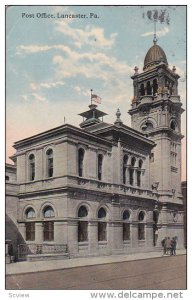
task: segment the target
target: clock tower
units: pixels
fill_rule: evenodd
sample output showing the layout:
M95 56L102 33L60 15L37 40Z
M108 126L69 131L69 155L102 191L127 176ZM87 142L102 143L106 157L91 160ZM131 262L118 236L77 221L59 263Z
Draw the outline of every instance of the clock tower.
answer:
M168 202L182 204L181 187L181 140L183 137L181 133L181 115L183 111L180 97L178 94L178 82L179 76L174 65L172 69L169 68L166 55L162 48L158 45L156 38L153 39L153 45L148 51L145 57L143 70L140 74L137 67L134 68L135 73L131 78L133 79L134 95L129 113L131 115L132 127L141 132L156 143L150 158L150 186L158 191L160 201L166 203Z

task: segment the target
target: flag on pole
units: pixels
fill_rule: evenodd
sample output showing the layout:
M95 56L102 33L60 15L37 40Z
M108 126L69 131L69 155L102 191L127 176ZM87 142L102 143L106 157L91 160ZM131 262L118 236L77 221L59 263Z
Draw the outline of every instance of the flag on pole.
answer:
M101 98L95 94L91 94L91 100L96 102L100 104L101 102Z

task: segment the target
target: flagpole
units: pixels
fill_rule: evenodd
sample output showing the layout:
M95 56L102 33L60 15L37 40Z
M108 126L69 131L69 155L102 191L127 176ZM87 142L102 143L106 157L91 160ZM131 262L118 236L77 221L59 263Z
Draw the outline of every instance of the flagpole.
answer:
M92 94L93 90L91 88L90 92L91 90L91 106L92 104Z

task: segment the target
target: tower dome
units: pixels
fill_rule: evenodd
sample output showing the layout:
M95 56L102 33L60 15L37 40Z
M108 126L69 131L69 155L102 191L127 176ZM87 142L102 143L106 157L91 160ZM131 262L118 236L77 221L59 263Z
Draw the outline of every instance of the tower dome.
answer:
M143 70L145 70L160 63L161 62L166 63L164 64L168 65L167 58L165 53L163 49L154 42L154 44L148 51L145 57L144 62L144 66Z

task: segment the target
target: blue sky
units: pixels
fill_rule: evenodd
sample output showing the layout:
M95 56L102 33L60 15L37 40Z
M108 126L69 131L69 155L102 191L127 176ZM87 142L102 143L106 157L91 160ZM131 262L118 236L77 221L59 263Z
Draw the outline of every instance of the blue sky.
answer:
M170 69L175 65L181 78L179 82L179 92L184 109L186 109L186 10L184 6L73 6L11 6L7 9L6 22L6 90L7 144L7 157L14 153L12 146L13 142L45 130L61 125L65 116L66 122L77 125L81 122L81 117L77 114L85 111L90 103L90 88L103 99L98 108L108 113L104 121L113 123L115 119L115 113L118 107L122 114L121 118L124 124L130 125L130 116L126 113L130 108L133 91L131 76L136 64L142 72L144 58L148 50L152 45L154 24L146 18L146 14L148 10L158 9L158 11L166 9L166 13L170 19L170 24L157 22L157 29L158 43L166 53ZM79 19L37 18L36 13L66 14L86 14L88 18ZM184 113L182 117L182 133L186 136L186 118ZM22 13L29 14L34 14L34 18L22 17ZM185 165L185 139L183 145L183 161ZM97 14L98 18L89 18L90 13ZM183 179L186 177L183 170Z

